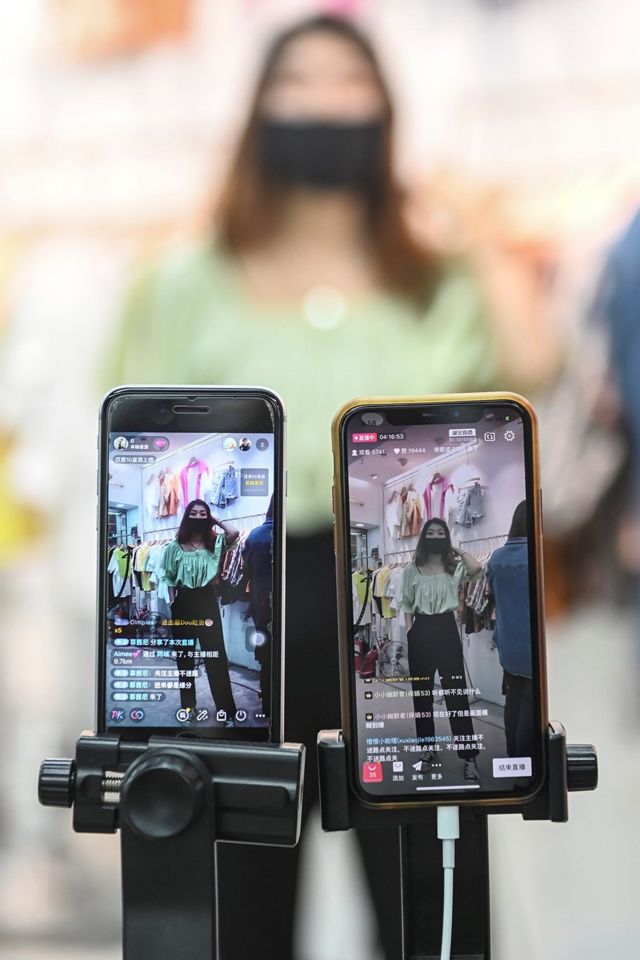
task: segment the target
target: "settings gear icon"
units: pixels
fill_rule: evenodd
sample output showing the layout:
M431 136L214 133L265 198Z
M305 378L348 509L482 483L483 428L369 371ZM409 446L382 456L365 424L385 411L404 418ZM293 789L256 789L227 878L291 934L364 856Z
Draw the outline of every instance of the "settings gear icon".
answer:
M514 431L510 430L506 430L504 434L504 439L508 442L515 440L516 435Z

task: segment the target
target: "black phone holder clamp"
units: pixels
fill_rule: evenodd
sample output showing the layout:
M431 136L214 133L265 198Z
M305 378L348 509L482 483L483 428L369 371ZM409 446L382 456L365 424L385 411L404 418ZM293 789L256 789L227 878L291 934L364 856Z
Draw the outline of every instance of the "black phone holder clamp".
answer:
M215 840L294 847L299 838L304 770L304 746L297 744L270 745L181 738L151 737L148 742L134 742L115 735L83 734L77 742L75 760L47 759L41 764L38 791L42 805L73 807L73 825L76 832L111 833L121 830L124 960L208 960L218 955Z
M340 730L325 730L318 734L318 756L322 826L325 831L373 828L385 832L391 849L399 849L400 857L393 857L400 874L393 876L394 865L390 862L384 885L388 911L395 911L398 921L393 944L385 944L387 954L398 960L439 960L442 910L442 855L436 831L436 807L410 807L402 809L375 809L361 804L350 787L348 751ZM456 844L456 867L454 877L454 919L451 960L491 960L490 928L488 814L520 813L524 820L568 821L568 792L596 790L598 780L597 750L591 745L567 745L565 728L559 722L552 722L548 727L546 759L547 774L543 787L532 801L522 805L464 806L460 808L460 838Z

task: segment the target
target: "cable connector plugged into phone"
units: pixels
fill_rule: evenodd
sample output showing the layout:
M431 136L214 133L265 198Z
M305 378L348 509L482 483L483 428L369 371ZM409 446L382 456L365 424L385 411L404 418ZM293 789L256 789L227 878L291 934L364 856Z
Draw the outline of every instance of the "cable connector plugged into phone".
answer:
M450 960L453 922L453 883L455 863L455 841L460 837L459 810L458 806L444 806L437 808L437 836L442 842L442 854L444 878L443 922L442 927L441 954L441 960Z

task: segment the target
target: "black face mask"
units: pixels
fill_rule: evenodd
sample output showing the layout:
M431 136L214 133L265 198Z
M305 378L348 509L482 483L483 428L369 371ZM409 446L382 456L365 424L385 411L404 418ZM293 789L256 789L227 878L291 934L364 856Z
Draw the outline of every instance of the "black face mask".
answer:
M305 186L317 189L337 189L342 188L369 189L380 179L384 125L383 120L360 123L337 123L313 121L292 122L262 119L258 128L257 145L261 164L267 176L288 186Z
M189 535L195 535L204 536L211 528L211 521L207 518L188 518L187 529Z
M432 555L443 556L448 552L447 542L445 538L425 538L425 543L427 551Z

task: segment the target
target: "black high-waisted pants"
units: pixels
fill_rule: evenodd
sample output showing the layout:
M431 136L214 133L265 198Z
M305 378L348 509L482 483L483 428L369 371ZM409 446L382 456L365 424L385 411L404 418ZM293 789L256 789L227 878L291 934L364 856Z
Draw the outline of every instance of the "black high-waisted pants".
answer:
M461 642L453 611L440 614L416 614L413 625L407 634L408 656L410 673L413 678L412 683L414 710L427 715L416 719L416 735L423 740L425 750L434 742L435 726L433 715L434 704L433 696L423 697L417 695L416 691L433 690L435 672L438 671L442 688L446 690L464 689L467 685ZM446 710L456 713L448 718L453 736L471 736L475 733L471 717L459 715L464 711L469 711L468 694L445 694ZM458 757L470 760L480 752L475 748L457 748Z
M216 592L212 583L200 588L178 588L171 608L173 620L212 620L211 626L172 626L173 639L197 639L204 656L205 669L216 709L224 709L229 719L234 719L236 710L230 680L228 663L224 642L222 625ZM194 647L185 648L179 647L177 651L177 667L180 681L189 685L180 689L181 707L194 709L196 704L196 681L189 674L194 668ZM206 654L217 654L217 656L206 656Z

